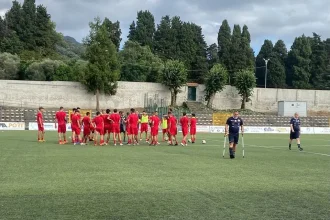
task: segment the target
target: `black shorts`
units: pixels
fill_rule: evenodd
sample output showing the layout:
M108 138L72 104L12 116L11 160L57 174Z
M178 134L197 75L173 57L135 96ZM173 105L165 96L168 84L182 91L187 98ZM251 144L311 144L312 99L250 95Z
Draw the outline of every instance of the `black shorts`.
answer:
M126 130L124 125L120 125L120 133L125 133L125 129Z
M229 143L231 143L238 144L239 138L239 134L237 133L231 133L233 134L229 134L228 139L229 139Z
M296 139L300 138L300 131L298 131L292 132L291 130L290 135L290 140Z

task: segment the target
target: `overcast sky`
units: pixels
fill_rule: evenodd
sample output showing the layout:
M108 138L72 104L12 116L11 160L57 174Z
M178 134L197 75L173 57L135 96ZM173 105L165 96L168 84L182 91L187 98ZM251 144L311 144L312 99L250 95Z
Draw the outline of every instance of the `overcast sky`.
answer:
M205 37L208 44L216 43L218 30L222 21L227 18L232 28L233 24L248 25L252 39L252 47L258 53L265 38L274 41L282 38L286 43L289 49L295 37L303 34L310 35L315 32L321 35L323 39L330 37L330 5L329 0L36 0L36 4L42 4L46 6L57 26L57 31L73 37L80 42L88 33L88 22L93 20L94 17L99 16L102 18L107 17L111 20L119 20L121 24L123 42L126 40L129 24L136 19L136 14L138 10L150 10L158 23L162 16L167 15L173 16L178 15L184 21L190 21L202 26ZM0 0L0 14L4 14L11 6L13 0Z

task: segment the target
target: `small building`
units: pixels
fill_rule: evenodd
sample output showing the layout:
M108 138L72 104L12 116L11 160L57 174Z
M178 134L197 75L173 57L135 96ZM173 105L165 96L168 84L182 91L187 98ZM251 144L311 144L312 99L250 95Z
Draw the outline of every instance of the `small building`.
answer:
M279 101L278 104L278 116L282 116L287 117L293 116L296 113L298 113L300 117L307 117L307 102L297 101Z

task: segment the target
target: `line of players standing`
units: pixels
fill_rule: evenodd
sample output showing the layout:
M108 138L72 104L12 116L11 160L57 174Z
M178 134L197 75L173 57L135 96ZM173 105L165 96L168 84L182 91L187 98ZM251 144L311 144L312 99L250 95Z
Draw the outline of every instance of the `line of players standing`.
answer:
M94 145L109 145L111 133L112 133L114 145L118 144L123 145L122 137L121 134L123 134L124 143L127 136L127 145L138 145L139 143L138 134L140 129L140 141L142 141L142 134L145 133L146 142L147 142L151 145L158 145L159 126L161 126L163 135L163 141L168 140L169 145L178 145L177 136L178 131L177 124L180 123L182 130L183 138L180 145L187 146L187 139L190 128L191 141L194 143L196 139L196 129L197 119L194 113L189 119L185 112L179 121L172 113L172 109L170 109L167 115L163 115L161 119L159 117L157 111L153 112L152 116L149 116L144 110L141 115L134 108L125 116L123 112L114 109L112 114L109 109L101 112L97 112L95 117L92 120L89 111L83 118L80 114L80 108L74 108L70 115L72 135L72 143L76 145L78 144L83 145L87 144L87 141L94 141ZM61 107L55 116L55 126L58 130L58 134L59 144L67 144L66 133L66 123L67 125L66 113L63 107ZM44 108L40 107L37 115L38 131L38 142L44 142L44 130L42 114L44 112ZM81 138L81 130L83 130L83 135ZM98 143L98 137L100 140Z

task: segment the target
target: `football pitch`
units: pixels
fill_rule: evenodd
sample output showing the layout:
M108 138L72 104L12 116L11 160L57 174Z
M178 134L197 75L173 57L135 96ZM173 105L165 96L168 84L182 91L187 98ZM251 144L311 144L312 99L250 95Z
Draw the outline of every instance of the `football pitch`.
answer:
M299 152L295 143L292 146L292 151L288 150L288 135L264 134L248 134L244 135L245 149L245 156L243 160L241 144L237 150L235 160L229 159L227 148L225 158L222 157L223 145L223 134L199 134L197 143L188 147L160 145L151 147L146 145L134 146L113 146L95 147L91 145L86 146L58 145L55 132L46 132L46 143L36 143L36 131L0 131L0 219L188 219L308 219L330 219L330 137L326 135L302 135L303 152ZM202 139L206 140L207 144L201 144Z

